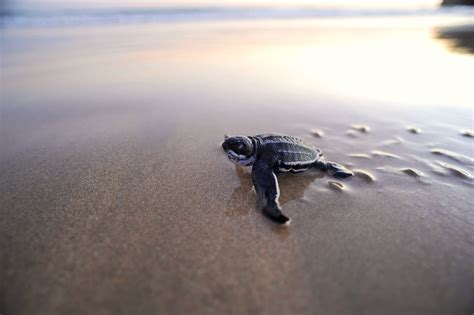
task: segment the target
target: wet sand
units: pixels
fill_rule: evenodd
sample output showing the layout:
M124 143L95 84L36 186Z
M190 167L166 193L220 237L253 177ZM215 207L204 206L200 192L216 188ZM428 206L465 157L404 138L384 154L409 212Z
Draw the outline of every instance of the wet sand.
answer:
M474 82L468 71L473 56L454 53L432 36L431 28L374 30L293 24L286 27L246 22L244 26L231 24L113 26L93 31L89 28L29 30L4 30L4 48L0 172L1 238L0 313L10 314L471 314L474 309L474 262L473 139L462 135L463 130L473 130L472 95L464 88ZM248 169L235 168L219 147L224 134L255 134L264 132L279 132L302 137L322 149L325 157L356 170L356 177L341 181L319 172L280 175L281 203L293 222L288 229L278 228L255 210L255 197ZM377 66L387 62L403 64L418 78L436 86L413 88L387 64L386 75L391 89L361 88L381 80ZM450 71L470 81L441 90L427 68ZM422 52L431 51L430 59L420 54L407 55L381 47L389 33L394 43L418 43ZM351 89L355 69L342 66L357 63L368 70ZM340 61L353 48L352 60Z

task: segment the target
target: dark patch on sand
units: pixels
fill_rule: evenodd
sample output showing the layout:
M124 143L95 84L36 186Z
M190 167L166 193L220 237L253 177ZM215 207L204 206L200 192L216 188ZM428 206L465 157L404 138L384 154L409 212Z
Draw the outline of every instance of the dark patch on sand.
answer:
M413 134L420 134L422 130L420 128L413 126L409 126L408 128L407 126L407 131Z

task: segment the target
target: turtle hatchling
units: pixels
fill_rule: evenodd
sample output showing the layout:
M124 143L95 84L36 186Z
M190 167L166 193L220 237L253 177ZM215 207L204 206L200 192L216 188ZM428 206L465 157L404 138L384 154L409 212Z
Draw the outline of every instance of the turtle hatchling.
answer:
M252 166L252 171L251 175L257 195L257 208L263 212L267 217L280 224L285 225L289 225L291 219L284 215L278 201L280 193L276 174L283 172L300 173L312 168L317 168L321 170L330 172L334 177L341 178L353 176L352 172L343 166L337 163L323 160L321 150L297 137L275 134L263 134L254 136L226 136L222 146L229 159L235 163L242 166Z

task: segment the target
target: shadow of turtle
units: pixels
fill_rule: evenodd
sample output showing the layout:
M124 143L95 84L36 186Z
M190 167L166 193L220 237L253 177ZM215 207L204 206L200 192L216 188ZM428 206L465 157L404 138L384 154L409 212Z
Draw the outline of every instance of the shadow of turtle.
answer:
M236 173L240 181L240 185L233 192L228 202L224 213L229 216L243 216L256 209L256 196L251 176L250 171L236 165ZM303 198L306 190L316 178L321 178L325 176L325 173L315 170L311 170L306 172L297 174L284 173L277 175L280 189L280 196L279 201L282 208L287 202Z
M240 166L236 165L235 170L239 180L240 180L240 184L233 192L228 202L225 210L225 214L229 216L242 216L247 214L251 210L249 209L255 208L256 196L253 190L253 185L251 176L249 171Z

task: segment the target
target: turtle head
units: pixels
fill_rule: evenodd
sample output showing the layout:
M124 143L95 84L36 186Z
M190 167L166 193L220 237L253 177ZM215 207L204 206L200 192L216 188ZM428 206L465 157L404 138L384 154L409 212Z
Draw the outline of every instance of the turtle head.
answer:
M227 154L229 159L235 163L243 166L247 166L252 165L255 160L255 146L253 142L249 137L245 136L234 136L230 137L226 135L225 140L222 144L223 149Z

